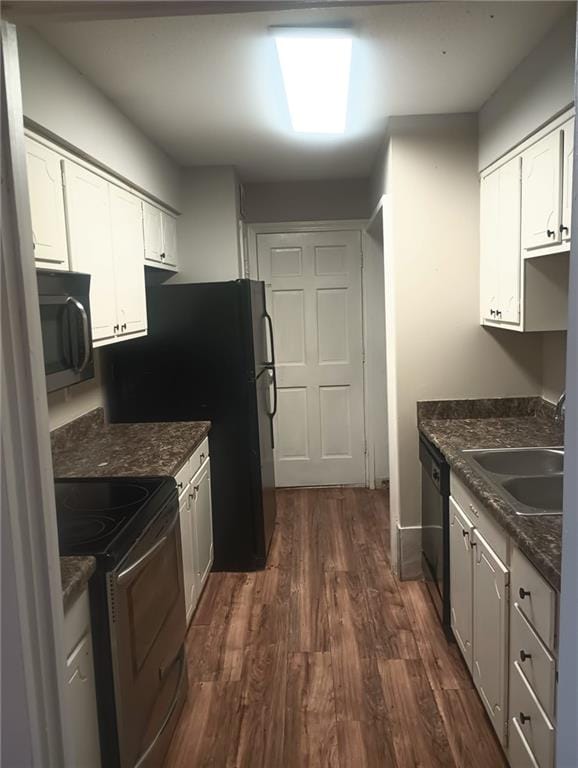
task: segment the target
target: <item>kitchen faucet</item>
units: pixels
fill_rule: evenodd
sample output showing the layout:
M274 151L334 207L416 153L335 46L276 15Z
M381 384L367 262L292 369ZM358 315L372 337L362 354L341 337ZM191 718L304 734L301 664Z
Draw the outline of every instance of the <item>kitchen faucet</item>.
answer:
M560 421L564 419L565 413L565 409L566 393L564 390L557 401L556 408L555 417L556 421Z

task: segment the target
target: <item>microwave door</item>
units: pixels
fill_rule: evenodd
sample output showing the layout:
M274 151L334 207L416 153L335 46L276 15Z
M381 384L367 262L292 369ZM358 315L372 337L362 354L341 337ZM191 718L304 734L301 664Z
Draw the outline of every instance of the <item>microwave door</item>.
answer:
M93 368L89 318L81 302L76 298L69 296L48 296L44 295L39 298L47 391L51 392L74 384L93 376Z

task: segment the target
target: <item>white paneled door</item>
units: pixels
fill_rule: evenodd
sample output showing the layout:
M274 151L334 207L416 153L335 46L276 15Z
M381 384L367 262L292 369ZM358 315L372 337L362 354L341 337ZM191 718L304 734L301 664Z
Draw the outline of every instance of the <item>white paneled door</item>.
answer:
M278 407L275 425L275 470L277 486L300 486L354 484L365 484L365 438L363 392L363 346L361 286L361 234L355 231L325 231L257 235L258 277L266 283L268 308L273 320L278 388Z

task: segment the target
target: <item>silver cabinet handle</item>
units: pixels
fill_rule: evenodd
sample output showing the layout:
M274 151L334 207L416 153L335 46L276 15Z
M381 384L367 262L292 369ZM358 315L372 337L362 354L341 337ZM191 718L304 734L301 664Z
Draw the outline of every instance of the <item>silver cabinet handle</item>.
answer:
M66 301L74 306L80 314L82 323L84 347L84 356L82 362L78 368L74 368L75 372L80 373L86 368L90 361L91 352L90 331L88 323L88 317L85 309L81 302L72 296L68 296Z

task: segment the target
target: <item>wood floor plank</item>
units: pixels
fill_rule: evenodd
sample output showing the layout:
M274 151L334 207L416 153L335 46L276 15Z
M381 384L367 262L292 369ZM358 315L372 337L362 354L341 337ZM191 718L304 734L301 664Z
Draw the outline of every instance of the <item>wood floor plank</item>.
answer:
M339 768L339 763L331 654L327 653L290 653L288 661L288 675L286 717L282 768Z
M191 625L187 641L187 649L189 678L196 682L237 681L241 676L244 650L247 642L252 606L252 595L256 578L255 574L229 574L222 574L219 592L219 600L214 607L214 612L210 624L198 625Z
M424 583L414 581L412 582L399 582L399 589L411 624L430 685L434 689L465 689L472 688L473 684L455 643L448 643L446 639Z
M331 652L335 685L336 711L338 720L354 720L368 723L385 718L385 708L379 678L374 646L374 635L360 576L347 572L327 572L326 577L327 598L329 613Z
M224 768L233 768L235 764L235 748L240 721L239 712L240 706L239 683L206 682L200 683L192 682L189 686L188 697L165 760L165 766L172 768L201 768L205 766L220 766ZM223 728L223 722L228 722L228 728Z
M321 559L321 519L316 513L318 491L309 491L309 496L303 491L298 499L292 549L289 642L289 651L294 652L324 652L329 650L329 633L324 576L324 570L320 567Z
M444 726L425 672L422 662L418 660L379 660L378 665L390 723L395 754L398 768L414 768L418 766L430 768L464 768L454 763Z
M337 721L337 731L340 763L343 768L353 767L358 768L396 768L396 763L391 742L391 736L388 724L384 721L377 721L369 724L364 722L354 721Z
M442 717L450 746L456 765L463 768L508 768L508 764L489 721L486 717L484 709L476 691L472 689L466 690L434 690L437 705ZM480 727L485 720L487 727Z
M410 622L402 599L398 591L394 592L385 592L367 588L365 592L374 638L374 648L376 656L385 659L416 659L421 657Z

